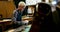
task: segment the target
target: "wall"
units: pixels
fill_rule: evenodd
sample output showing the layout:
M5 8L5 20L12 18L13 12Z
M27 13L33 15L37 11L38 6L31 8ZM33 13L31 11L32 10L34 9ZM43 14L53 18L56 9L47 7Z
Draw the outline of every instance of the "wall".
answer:
M11 16L13 12L14 8L15 10L15 6L13 2L14 1L0 1L0 14L2 14L3 18L11 18Z

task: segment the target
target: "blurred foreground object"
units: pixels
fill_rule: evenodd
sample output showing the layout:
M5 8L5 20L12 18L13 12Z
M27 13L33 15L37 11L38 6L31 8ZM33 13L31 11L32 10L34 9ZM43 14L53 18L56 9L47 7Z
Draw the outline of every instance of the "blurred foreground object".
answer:
M45 3L38 3L38 10L36 12L35 10L34 17L31 28L29 32L51 32L56 30L55 27L55 25L53 21L52 22L53 18L52 20L52 15L51 6Z

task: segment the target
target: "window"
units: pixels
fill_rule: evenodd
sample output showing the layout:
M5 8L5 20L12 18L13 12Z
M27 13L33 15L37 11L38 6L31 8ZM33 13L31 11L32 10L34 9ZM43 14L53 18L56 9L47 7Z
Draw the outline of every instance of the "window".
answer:
M52 1L52 5L56 5L58 3L56 2L58 1L54 0Z
M26 5L35 5L37 3L41 2L41 0L36 1L38 0L26 0Z

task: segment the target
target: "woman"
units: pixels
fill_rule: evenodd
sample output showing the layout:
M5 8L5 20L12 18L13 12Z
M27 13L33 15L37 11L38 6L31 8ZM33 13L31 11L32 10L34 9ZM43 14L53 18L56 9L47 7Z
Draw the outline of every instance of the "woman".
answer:
M30 31L31 32L50 32L54 31L55 27L55 23L53 22L52 15L51 6L45 3L39 3L38 6L38 11L39 12L35 11L34 18Z

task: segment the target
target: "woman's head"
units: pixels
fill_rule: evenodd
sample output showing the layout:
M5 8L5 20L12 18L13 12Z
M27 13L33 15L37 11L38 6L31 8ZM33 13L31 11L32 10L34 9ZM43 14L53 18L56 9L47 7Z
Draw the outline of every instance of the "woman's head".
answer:
M38 8L36 12L35 10L34 17L36 14L41 15L39 14L43 15L41 14L45 15L49 15L52 11L51 10L51 6L49 4L43 3L38 3Z
M38 4L38 12L41 13L45 14L49 13L50 10L51 12L51 6L45 3L42 3Z

